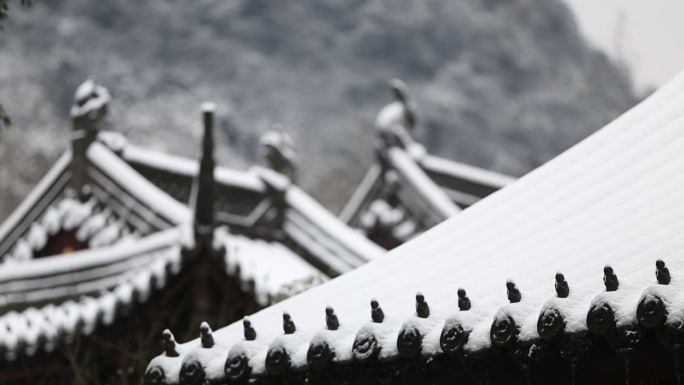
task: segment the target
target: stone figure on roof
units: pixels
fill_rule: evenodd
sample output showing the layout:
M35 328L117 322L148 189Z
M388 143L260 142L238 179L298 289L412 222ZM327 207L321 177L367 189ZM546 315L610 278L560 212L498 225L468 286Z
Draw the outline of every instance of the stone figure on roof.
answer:
M282 128L282 126L277 125L271 130L266 132L261 138L259 143L260 149L260 155L268 167L288 177L294 181L296 177L299 159L294 149L294 143L291 138Z
M385 146L400 146L406 148L414 142L410 134L416 126L417 120L416 105L410 97L408 87L404 82L398 79L392 79L390 82L391 91L394 101L382 108L378 114L375 121L375 125L381 140Z

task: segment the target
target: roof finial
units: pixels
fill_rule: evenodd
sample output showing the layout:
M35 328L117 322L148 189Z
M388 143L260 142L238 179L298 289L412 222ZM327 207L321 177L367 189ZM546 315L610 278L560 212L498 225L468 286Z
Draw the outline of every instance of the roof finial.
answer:
M373 322L378 323L382 323L384 319L384 313L377 300L373 299L371 301L371 317Z
M165 329L162 333L161 344L165 354L168 357L176 357L180 355L176 349L176 342L174 337L172 333L169 329Z
M202 150L199 173L194 182L192 198L192 205L194 209L194 227L195 249L197 251L203 249L215 254L213 242L214 220L215 184L214 173L215 163L213 154L214 144L213 136L215 108L214 103L204 103L202 106L203 128L203 135Z
M457 292L458 298L458 306L460 311L465 311L470 310L471 306L471 302L469 298L467 296L466 292L463 288L459 288Z
M407 85L402 81L398 79L394 79L390 81L390 86L394 101L382 108L377 115L375 122L379 141L377 142L378 150L385 148L396 146L406 148L414 142L409 133L416 125L416 107L410 97Z
M429 307L422 293L418 292L416 295L416 313L419 318L428 318L430 313Z
M244 318L243 321L244 338L248 341L252 341L256 339L257 335L256 330L252 327L251 322L248 318Z
M296 327L294 323L291 318L290 314L284 311L283 316L283 329L285 334L294 334L296 330Z
M671 279L670 273L668 268L666 266L664 261L660 259L659 258L656 262L656 277L659 284L663 285L667 285L670 283Z
M406 128L410 130L414 128L416 124L416 118L415 107L410 97L408 85L401 80L396 78L389 81L393 96L397 102L401 103L403 110L403 117Z
M569 294L569 286L562 273L558 272L555 276L555 289L558 297L561 298L567 298Z
M512 280L508 280L506 283L507 291L507 296L510 303L517 303L521 301L521 294L515 284Z
M298 157L294 148L294 143L290 136L286 133L280 125L275 125L273 129L263 134L259 142L260 150L260 154L264 161L267 167L284 175L290 178L290 180L295 181L297 175Z
M214 343L214 341L212 331L208 323L205 321L206 322L202 322L200 326L201 344L203 348L209 348L213 347Z
M327 306L325 310L326 314L326 323L328 330L337 330L339 327L339 322L338 318L335 313L333 308L331 306Z
M83 201L89 195L88 184L88 176L87 172L88 164L86 153L90 145L96 138L99 130L106 116L110 99L109 91L104 87L96 84L92 77L81 84L75 92L73 104L71 108L72 128L72 152L71 173L71 186Z
M614 274L613 267L606 265L604 268L604 276L603 281L607 291L617 291L619 284L618 277Z

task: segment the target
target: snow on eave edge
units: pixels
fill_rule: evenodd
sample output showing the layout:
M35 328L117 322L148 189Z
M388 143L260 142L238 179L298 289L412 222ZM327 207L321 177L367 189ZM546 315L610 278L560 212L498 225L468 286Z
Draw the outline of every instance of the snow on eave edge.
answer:
M37 202L50 188L67 169L71 161L72 156L70 151L65 151L47 173L4 221L0 225L0 242L5 240L7 236L19 223Z

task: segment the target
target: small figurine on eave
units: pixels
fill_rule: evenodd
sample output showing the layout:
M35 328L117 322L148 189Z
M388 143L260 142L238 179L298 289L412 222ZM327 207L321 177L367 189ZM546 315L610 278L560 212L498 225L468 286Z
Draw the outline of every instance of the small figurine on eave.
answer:
M415 143L410 133L416 127L417 121L417 108L410 96L408 86L402 81L398 79L394 79L389 83L394 101L382 108L378 114L375 121L375 126L380 140L379 143L383 148L395 146L407 148Z
M244 336L246 341L251 341L255 340L257 335L256 330L252 327L250 319L244 318L243 321Z
M618 278L614 272L612 267L610 266L605 266L604 269L604 279L603 277L604 284L606 288L606 291L615 291L618 289L619 283Z
M507 292L507 296L510 303L517 303L521 301L521 294L520 292L513 281L510 280L506 282Z
M211 348L214 344L214 340L212 331L208 323L206 322L202 322L200 326L200 338L202 347L207 348Z
M666 266L664 261L660 259L656 261L656 277L659 284L663 285L667 285L670 283L671 279L670 273L668 268Z
M175 337L169 329L165 329L162 333L161 344L165 354L168 357L175 357L180 356L176 348L176 344Z
M463 288L459 288L457 292L458 298L458 306L460 311L465 311L470 310L471 306L471 302L469 298L467 296L466 292Z
M299 160L294 148L294 143L289 135L283 130L281 126L276 125L273 130L267 131L261 138L259 144L260 150L260 154L267 167L288 177L292 182L296 181L298 164Z
M371 299L371 317L373 322L376 323L382 323L384 319L384 313L377 300L373 299L372 301Z
M332 307L328 306L325 310L326 314L326 325L329 331L330 330L337 330L339 327L339 321Z
M289 313L283 313L283 329L285 334L294 334L296 330L296 328L294 322L293 322Z
M428 318L430 313L429 307L425 299L423 294L419 292L419 293L416 294L416 313L418 317L423 318Z
M565 279L563 274L559 272L555 276L555 289L558 297L561 298L567 298L569 294L569 287L567 282Z

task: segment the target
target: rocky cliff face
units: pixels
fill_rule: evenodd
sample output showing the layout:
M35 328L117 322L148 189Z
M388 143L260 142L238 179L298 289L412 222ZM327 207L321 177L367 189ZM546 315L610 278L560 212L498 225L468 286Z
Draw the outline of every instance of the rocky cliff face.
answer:
M258 134L278 122L288 128L300 150L302 185L333 209L342 206L372 160L372 121L377 110L389 99L387 80L397 76L408 83L420 108L421 125L416 138L437 154L516 175L523 174L586 136L635 103L628 77L601 53L589 48L580 36L571 13L560 0L234 0L189 2L160 0L131 3L115 1L55 0L36 2L30 10L14 9L0 38L0 97L16 125L3 134L0 150L0 217L4 217L68 144L68 112L74 88L90 74L112 91L111 127L128 135L134 142L194 157L199 147L200 102L211 99L221 106L222 123L218 153L221 163L243 167L255 158Z

